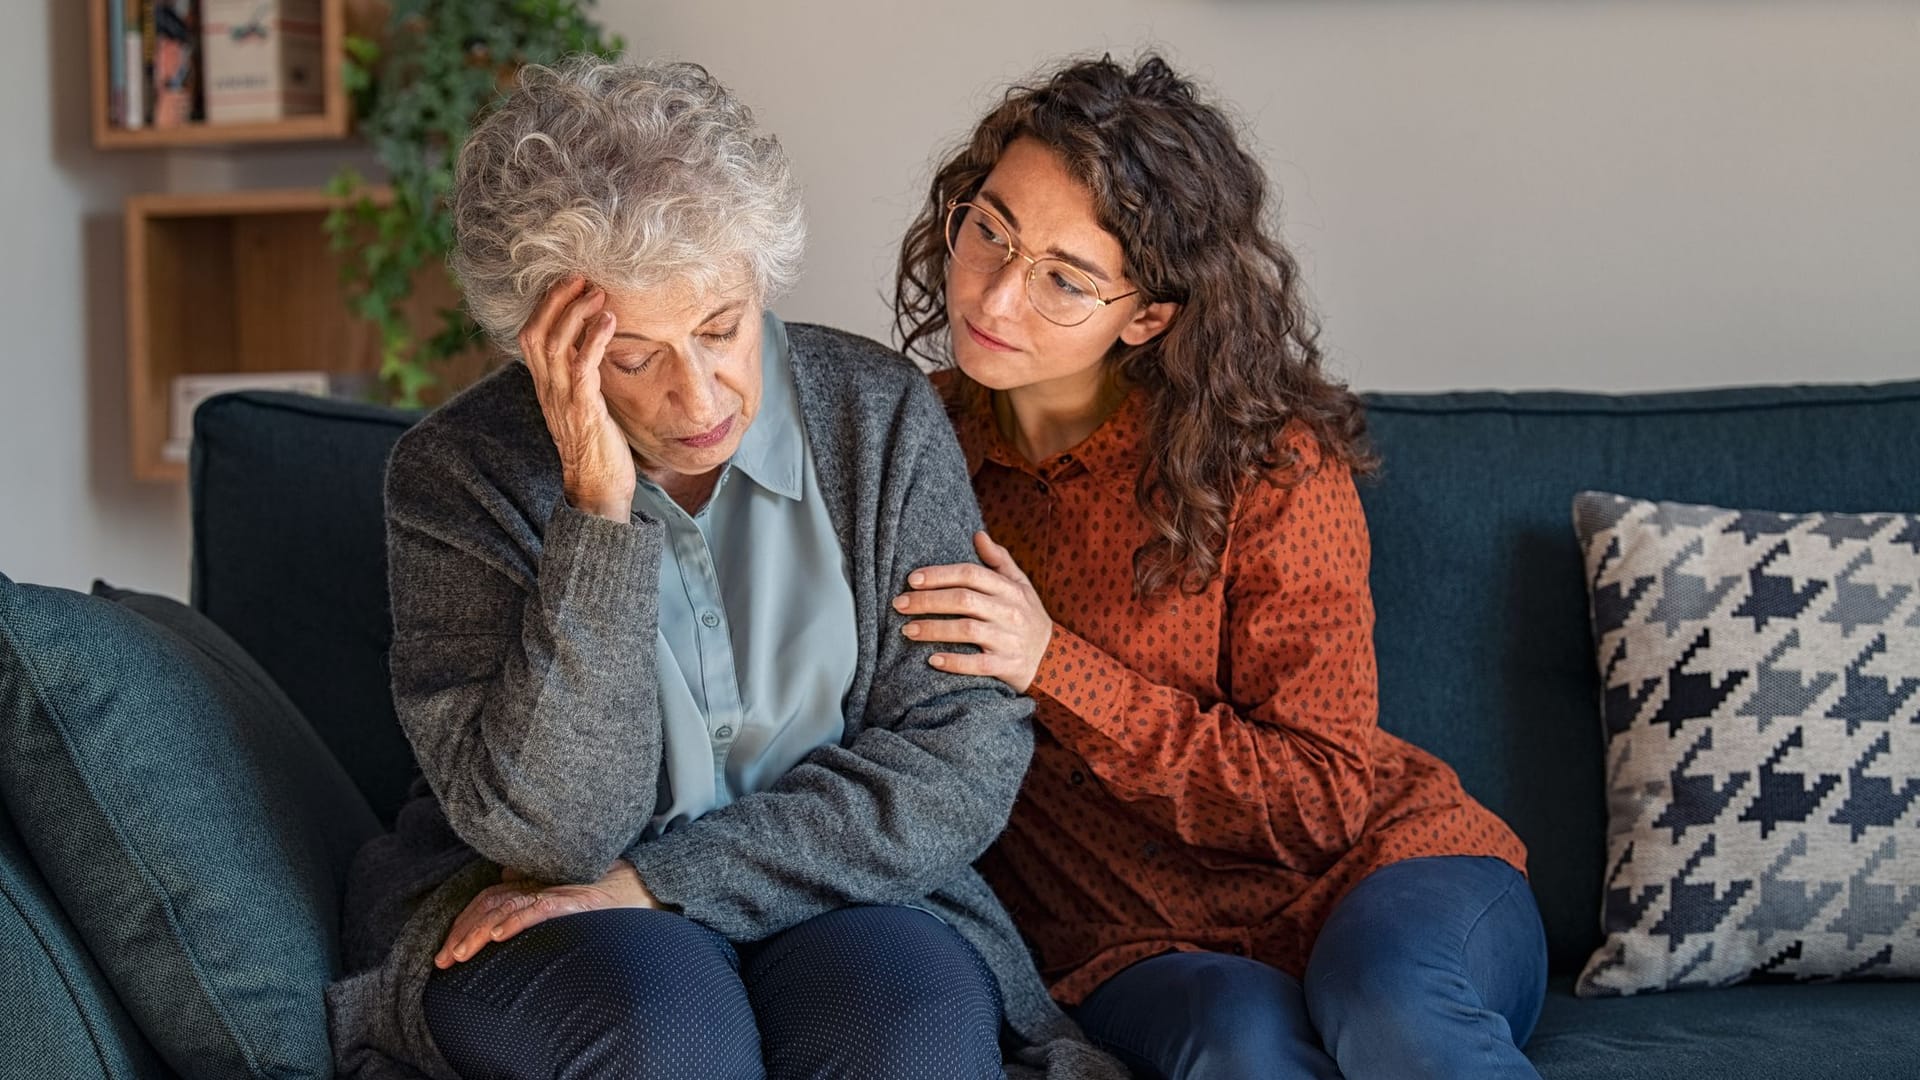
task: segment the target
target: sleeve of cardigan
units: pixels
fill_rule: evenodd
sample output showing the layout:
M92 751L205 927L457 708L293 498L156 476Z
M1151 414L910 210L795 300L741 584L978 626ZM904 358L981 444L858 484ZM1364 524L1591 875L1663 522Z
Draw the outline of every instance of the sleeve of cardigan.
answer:
M389 577L395 630L389 663L397 713L426 778L455 833L486 858L551 882L596 881L646 825L656 792L661 740L653 666L661 527L650 520L621 523L582 513L560 499L544 522L528 521L510 499L473 475L476 471L418 429L397 446L387 480Z
M1050 733L1083 758L1111 791L1160 822L1189 844L1267 858L1310 873L1350 846L1365 823L1371 797L1371 749L1377 715L1366 527L1351 474L1329 461L1290 490L1258 484L1232 528L1227 569L1223 684L1229 700L1205 704L1186 692L1152 682L1100 648L1059 625L1029 691L1062 707L1046 711Z
M917 903L965 871L1005 826L1031 755L1031 702L994 680L943 673L927 664L934 647L905 638L891 602L914 567L974 558L970 538L980 519L959 449L930 389L921 382L903 404L893 462L881 468L908 467L898 495L882 495L875 541L880 551L867 617L877 623L877 658L862 729L849 743L820 747L770 786L629 850L628 857L656 896L683 913L735 940L757 940L822 913L852 904Z

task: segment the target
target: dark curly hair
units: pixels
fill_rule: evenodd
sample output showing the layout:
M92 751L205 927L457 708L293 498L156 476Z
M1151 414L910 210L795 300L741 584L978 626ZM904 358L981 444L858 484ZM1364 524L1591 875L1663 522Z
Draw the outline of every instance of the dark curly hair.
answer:
M1106 363L1149 396L1150 443L1157 451L1136 482L1136 499L1153 535L1134 555L1136 594L1143 598L1176 581L1187 592L1200 592L1218 575L1236 498L1256 478L1285 485L1303 480L1298 456L1280 437L1290 422L1302 421L1328 457L1365 476L1378 466L1366 440L1364 412L1357 396L1322 372L1317 323L1304 300L1297 261L1267 227L1267 179L1259 162L1240 145L1232 122L1157 56L1147 56L1131 72L1108 57L1069 64L1041 82L1014 87L934 175L927 200L903 240L895 285L894 328L901 349L946 367L952 363L947 345L945 212L948 200L972 198L1013 140L1034 137L1060 155L1068 172L1090 191L1100 225L1120 241L1127 277L1142 290L1142 302L1171 301L1182 305L1163 334L1137 347L1118 342ZM955 382L961 403L976 401L981 388L961 376Z

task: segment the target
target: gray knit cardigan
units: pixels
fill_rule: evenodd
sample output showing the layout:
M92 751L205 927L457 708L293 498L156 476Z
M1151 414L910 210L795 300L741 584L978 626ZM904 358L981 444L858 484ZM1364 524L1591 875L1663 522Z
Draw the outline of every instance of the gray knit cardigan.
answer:
M858 669L845 701L845 737L815 751L771 787L649 842L638 839L655 806L661 747L654 674L661 525L638 515L627 524L577 512L563 498L560 466L525 365L511 364L450 401L402 437L389 464L386 498L394 628L391 669L397 712L423 771L393 830L361 851L350 876L343 933L347 976L329 987L327 1005L338 1074L358 1080L457 1079L428 1034L421 1003L433 956L457 912L508 865L550 882L594 881L617 856L630 859L658 898L735 941L759 940L836 907L867 903L920 905L940 914L977 948L997 978L1017 1045L1007 1067L1012 1077L1125 1078L1125 1069L1093 1048L1049 998L1009 917L970 864L1003 829L1032 751L1031 704L996 681L943 674L925 662L933 647L905 639L891 601L914 568L974 559L970 539L981 520L952 430L924 375L898 355L861 337L798 323L788 328L796 387L820 483L848 560L858 619Z

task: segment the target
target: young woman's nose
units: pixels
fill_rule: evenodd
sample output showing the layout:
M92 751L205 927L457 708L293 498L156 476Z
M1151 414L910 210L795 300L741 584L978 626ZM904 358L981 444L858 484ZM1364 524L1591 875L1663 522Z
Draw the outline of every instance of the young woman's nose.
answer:
M1024 260L1015 257L987 278L982 306L982 312L1008 322L1018 321L1024 316L1026 307L1027 265Z

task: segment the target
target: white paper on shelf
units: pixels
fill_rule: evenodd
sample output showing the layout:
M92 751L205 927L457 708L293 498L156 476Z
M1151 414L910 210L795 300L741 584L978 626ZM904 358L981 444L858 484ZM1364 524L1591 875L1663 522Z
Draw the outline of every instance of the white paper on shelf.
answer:
M191 441L192 415L202 402L218 394L244 390L269 390L326 396L329 391L328 374L318 371L287 371L220 374L192 374L176 376L171 383L170 433L172 442L184 445Z

